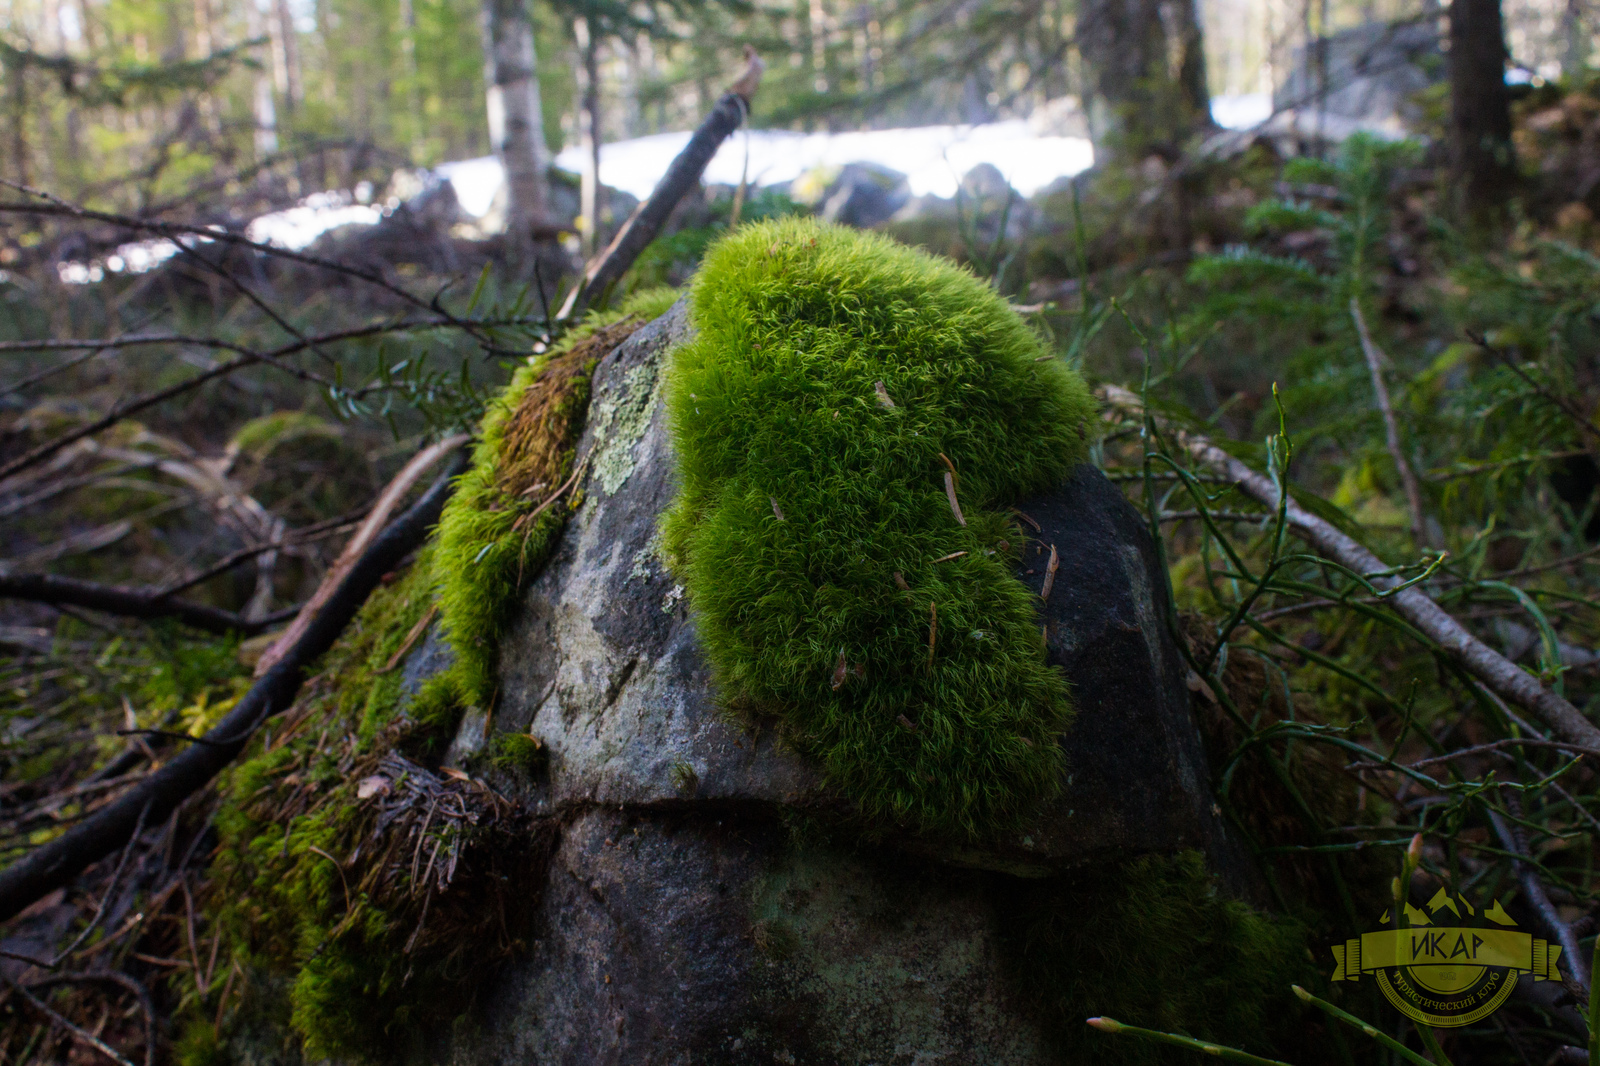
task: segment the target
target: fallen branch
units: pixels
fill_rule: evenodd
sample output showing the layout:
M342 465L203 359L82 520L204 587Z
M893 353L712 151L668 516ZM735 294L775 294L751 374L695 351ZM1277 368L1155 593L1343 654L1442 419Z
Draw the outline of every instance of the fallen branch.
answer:
M1393 569L1350 536L1290 500L1282 501L1289 527L1320 554L1365 577L1372 586L1390 594L1386 597L1396 611L1496 695L1527 710L1567 741L1589 748L1600 747L1600 731L1573 704L1543 686L1538 680L1478 639L1417 587L1399 588L1403 581L1389 572ZM1175 440L1199 462L1225 475L1226 479L1247 495L1276 510L1280 505L1278 489L1272 480L1222 450L1202 435L1167 425ZM1143 415L1146 411L1139 396L1126 388L1107 384L1098 390L1101 398L1114 406Z
M125 845L141 816L154 824L168 817L181 802L207 784L242 751L260 724L292 704L307 668L331 647L383 577L421 544L439 517L456 475L465 468L467 457L458 451L451 465L410 509L381 532L370 544L275 666L255 682L229 713L203 738L208 742L190 746L107 805L96 810L66 832L0 872L0 921L7 920L47 893L70 882L80 871Z
M367 549L381 534L385 523L415 483L444 456L458 449L470 439L467 434L456 434L420 450L386 486L372 507L362 526L350 540L288 629L262 656L254 674L262 678L290 650L314 622L323 605L339 590L347 574L359 563Z
M164 590L110 585L47 574L0 575L0 597L57 606L65 605L143 620L171 618L199 630L219 634L239 633L248 636L268 630L296 612L294 608L255 619L246 619L237 613L174 598Z
M35 1009L44 1015L53 1023L62 1028L75 1038L91 1047L121 1066L135 1066L132 1062L124 1057L109 1045L93 1034L76 1025L35 996L24 986L14 981L7 979L11 987Z
M737 129L749 111L749 101L759 84L765 64L750 47L746 49L747 66L740 77L716 105L672 163L651 194L626 221L602 254L590 263L556 315L556 323L574 322L597 297L603 298L653 240L684 195L699 182L704 170L723 142Z
M1563 920L1534 869L1526 860L1529 853L1525 835L1520 825L1507 820L1491 807L1488 812L1490 821L1503 846L1514 855L1513 868L1529 904L1562 946L1568 969L1574 980L1583 989L1585 999L1590 987L1590 974L1576 934L1569 923ZM1507 793L1505 801L1515 819L1521 816L1520 804L1515 795Z

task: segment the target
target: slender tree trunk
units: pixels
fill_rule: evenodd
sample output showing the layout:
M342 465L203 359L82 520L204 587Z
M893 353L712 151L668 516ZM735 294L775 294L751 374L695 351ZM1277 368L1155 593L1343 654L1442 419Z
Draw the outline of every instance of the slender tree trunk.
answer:
M274 0L274 12L276 29L275 40L281 60L281 77L278 85L284 96L286 110L289 116L293 117L302 98L301 73L298 48L298 36L287 0Z
M1563 62L1563 75L1569 79L1583 70L1592 46L1587 31L1587 21L1584 0L1567 0L1563 13L1562 28L1566 46Z
M20 184L29 185L27 122L28 105L26 82L27 65L19 60L7 65L11 104L10 110L12 142L11 147L14 179Z
M424 127L418 66L416 58L416 21L413 0L400 0L400 14L401 30L400 43L408 109L408 120L410 155L412 164L419 163L424 155L422 136Z
M1079 45L1089 75L1093 99L1089 105L1097 159L1135 164L1154 153L1170 161L1178 158L1193 135L1210 125L1201 31L1192 0L1083 0L1079 23Z
M535 227L548 224L549 204L547 169L549 154L544 139L535 63L533 24L525 0L484 0L482 25L487 89L487 109L491 145L504 166L508 195L507 224L512 246L519 258L531 248Z
M1516 168L1512 143L1509 97L1504 80L1506 57L1500 0L1453 0L1450 10L1450 57L1453 167L1457 193L1463 213L1479 219L1499 213L1516 184Z
M194 53L196 57L201 59L208 58L214 50L212 9L210 0L194 0L193 5L195 33L194 41L195 45Z
M254 122L254 147L258 161L278 151L277 125L272 74L259 68L253 76L252 107ZM247 20L247 33L251 40L259 40L264 30L263 18L254 0L245 0L244 4ZM274 46L272 50L275 58L277 50Z
M581 177L581 195L580 200L582 251L585 258L592 256L597 246L600 204L599 162L602 133L599 92L598 59L598 41L592 22L586 17L579 17L573 25L580 61L576 66L579 76L580 102L579 116L580 140L586 162Z

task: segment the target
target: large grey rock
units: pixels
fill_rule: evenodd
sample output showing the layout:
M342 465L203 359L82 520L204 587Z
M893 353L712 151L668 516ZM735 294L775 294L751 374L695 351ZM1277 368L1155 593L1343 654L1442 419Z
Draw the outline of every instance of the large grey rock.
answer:
M590 427L579 449L595 449L584 504L570 522L557 553L528 591L518 624L502 647L502 685L495 729L534 733L548 745L549 771L528 798L548 811L587 804L650 805L738 801L827 811L841 806L805 759L785 749L771 729L747 730L723 716L681 592L658 558L655 524L674 494L672 456L660 394L660 359L688 327L681 304L603 360L597 371ZM906 846L975 866L1040 875L1128 854L1193 847L1213 850L1222 840L1219 816L1209 806L1203 748L1190 712L1184 668L1164 624L1166 585L1138 515L1104 476L1086 465L1055 493L1024 503L1020 509L1042 527L1023 564L1023 579L1040 588L1049 545L1056 545L1061 562L1051 599L1041 610L1051 656L1072 681L1079 715L1066 740L1068 770L1060 798L1017 837L954 850L947 843L907 840Z
M1407 135L1424 115L1415 95L1446 78L1447 70L1436 24L1425 22L1396 24L1368 22L1297 49L1289 75L1273 96L1274 110L1280 112L1273 129L1287 125L1306 136L1339 141L1359 130L1393 139Z
M1051 1061L1035 1019L1014 1000L999 949L1010 886L1151 853L1198 847L1238 892L1251 888L1250 866L1231 846L1209 797L1202 743L1191 714L1185 670L1165 626L1166 583L1138 515L1099 471L1083 466L1064 486L1018 508L1040 527L1022 560L1023 580L1040 587L1051 544L1062 560L1051 597L1041 611L1050 656L1071 678L1079 714L1066 740L1067 763L1061 796L1015 836L963 846L887 832L866 853L797 843L796 825L824 826L848 808L771 728L745 728L723 715L681 591L658 557L656 521L674 494L672 457L661 399L661 359L689 327L681 304L601 361L582 450L592 455L584 498L551 562L527 590L519 620L502 646L500 701L488 730L482 717L464 723L452 757L468 761L494 731L531 732L545 742L549 764L536 776L497 776L495 784L565 828L545 879L527 887L538 943L497 980L471 1021L440 1042L439 1056L461 1063L860 1063L1031 1064Z

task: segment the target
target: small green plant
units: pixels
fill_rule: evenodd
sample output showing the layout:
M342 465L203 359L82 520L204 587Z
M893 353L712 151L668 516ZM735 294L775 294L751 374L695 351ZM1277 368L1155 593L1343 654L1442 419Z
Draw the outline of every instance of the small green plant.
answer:
M929 831L975 835L1015 820L1058 786L1059 738L1071 715L1064 680L1046 664L1032 594L1012 573L1022 538L1003 508L1058 482L1086 453L1094 408L1081 378L1054 359L1003 299L964 269L871 234L791 218L744 227L712 247L691 289L695 336L674 354L667 399L683 487L663 526L669 555L686 590L725 701L744 714L777 714L800 747L819 760L830 782L871 817L890 818Z

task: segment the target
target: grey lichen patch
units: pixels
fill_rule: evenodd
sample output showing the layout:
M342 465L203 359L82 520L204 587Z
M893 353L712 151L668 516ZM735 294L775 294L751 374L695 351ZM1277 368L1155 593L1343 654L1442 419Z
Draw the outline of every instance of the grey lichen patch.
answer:
M615 494L632 474L636 464L634 449L648 427L659 396L660 384L658 359L652 357L625 371L620 386L604 390L609 393L598 403L594 419L595 457L592 463L595 478L607 496Z
M662 555L663 547L661 533L658 527L652 534L646 545L635 552L632 558L632 565L628 575L629 583L636 580L647 583L661 571L665 561Z

